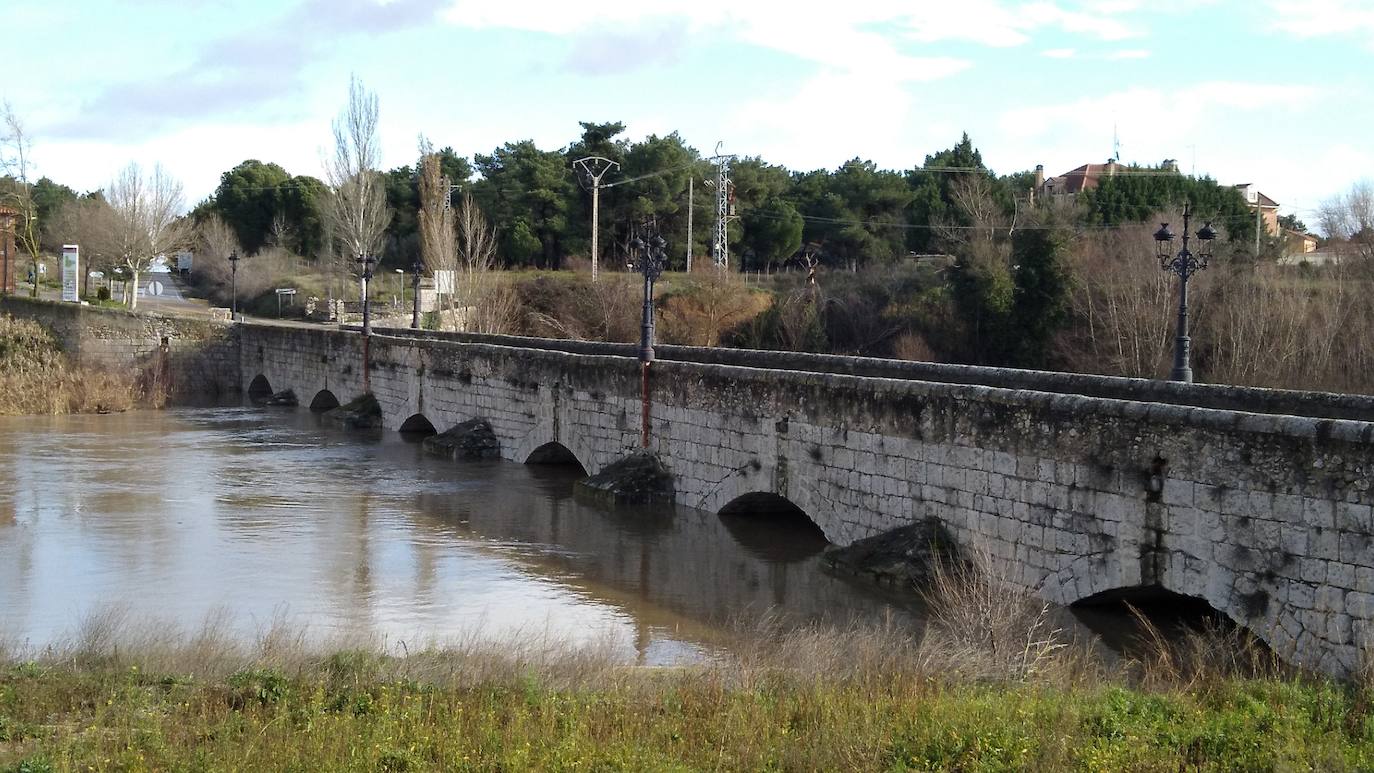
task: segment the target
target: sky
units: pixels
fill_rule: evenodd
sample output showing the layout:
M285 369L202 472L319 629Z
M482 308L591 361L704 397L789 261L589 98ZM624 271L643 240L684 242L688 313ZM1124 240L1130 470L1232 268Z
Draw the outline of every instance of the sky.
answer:
M630 139L676 131L707 156L717 148L802 170L833 168L856 156L893 169L909 169L968 133L991 169L1004 174L1043 165L1049 176L1110 158L1149 165L1176 158L1181 169L1230 183L1251 183L1312 226L1319 203L1374 172L1374 0L954 0L853 0L821 3L762 0L228 0L123 0L119 3L67 0L5 0L6 56L12 62L0 92L27 125L35 171L82 191L102 187L127 163L161 164L184 184L188 206L212 193L222 173L248 158L278 163L294 174L322 175L321 161L353 74L379 96L384 169L414 163L420 135L467 156L526 138L554 151L578 139L581 121L623 121Z

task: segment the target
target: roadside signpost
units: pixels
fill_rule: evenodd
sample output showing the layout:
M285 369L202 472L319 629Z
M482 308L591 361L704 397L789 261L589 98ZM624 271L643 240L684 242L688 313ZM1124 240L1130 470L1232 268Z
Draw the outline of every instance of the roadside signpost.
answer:
M74 244L63 244L62 249L61 278L62 282L62 301L80 303L79 290L79 280L80 276L79 263L79 246Z
M282 301L283 297L287 297L289 305L293 297L298 291L294 288L277 288L275 291L278 301L278 317L281 318L282 314Z

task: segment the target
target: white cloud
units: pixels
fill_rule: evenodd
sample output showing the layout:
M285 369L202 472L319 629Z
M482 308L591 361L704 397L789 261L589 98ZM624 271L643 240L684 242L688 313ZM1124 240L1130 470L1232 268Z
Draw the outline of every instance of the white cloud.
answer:
M1015 108L1004 111L999 120L999 129L1008 136L1027 140L1055 138L1060 145L1086 147L1101 146L1103 137L1111 137L1114 125L1134 137L1149 137L1152 145L1162 148L1187 145L1208 120L1221 112L1287 110L1314 102L1321 92L1314 87L1272 84L1213 81L1171 91L1148 87L1138 87L1099 96L1092 96L1062 104Z
M501 28L557 35L588 34L604 28L662 27L665 22L677 24L690 35L731 37L761 48L783 52L821 65L848 71L897 72L906 80L929 80L957 73L968 64L950 58L913 56L905 50L909 44L960 41L999 47L1017 46L1028 42L1033 31L1052 29L1112 42L1140 34L1116 16L1123 10L1133 10L1134 6L1108 3L1098 7L1071 10L1056 2L1009 3L1004 0L964 0L958 3L908 2L901 0L866 0L837 4L817 4L799 12L794 4L770 0L743 3L736 0L609 0L580 6L559 0L529 0L494 3L489 0L457 0L441 15L452 24L476 29Z
M920 158L911 156L914 148L928 149L919 135L933 129L916 120L914 101L907 86L899 81L829 71L804 82L793 91L744 105L727 115L720 126L724 136L731 138L725 152L756 153L765 150L766 160L800 170L835 167L857 154L895 168L913 165Z
M318 163L322 146L328 138L328 125L302 121L298 124L270 126L244 126L204 125L176 131L134 145L108 141L70 141L35 146L35 160L42 173L82 191L104 187L128 162L135 161L147 169L160 162L185 186L186 204L188 208L212 193L222 174L250 157L283 164L291 174L320 176L322 171Z
M1327 36L1348 36L1365 37L1367 46L1374 49L1374 4L1366 0L1270 0L1270 9L1273 14L1272 28L1304 39Z
M1060 49L1052 49L1043 51L1041 55L1048 58L1063 59L1071 59L1076 57L1077 53L1075 49L1069 48L1062 48Z

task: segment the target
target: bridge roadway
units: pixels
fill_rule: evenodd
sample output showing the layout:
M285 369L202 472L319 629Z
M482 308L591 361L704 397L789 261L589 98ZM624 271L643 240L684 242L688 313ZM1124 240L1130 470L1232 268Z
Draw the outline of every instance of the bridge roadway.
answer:
M1297 662L1338 673L1354 669L1374 636L1374 532L1369 472L1374 469L1374 398L825 356L664 346L651 372L651 448L673 473L677 503L712 512L751 510L791 503L839 545L926 519L937 519L960 545L988 552L1006 576L1054 602L1068 604L1132 589L1161 589L1205 600ZM355 331L237 325L241 389L293 389L304 403L324 407L370 391L379 400L385 427L445 430L474 417L490 422L507 460L536 461L559 448L593 474L640 446L640 368L629 345L380 330L367 342Z

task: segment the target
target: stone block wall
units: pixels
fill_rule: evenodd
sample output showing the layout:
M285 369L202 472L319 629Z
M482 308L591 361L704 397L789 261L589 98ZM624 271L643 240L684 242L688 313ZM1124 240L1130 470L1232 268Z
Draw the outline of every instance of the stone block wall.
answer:
M235 393L238 389L240 365L236 330L230 325L191 319L153 315L11 296L0 300L0 310L13 316L37 321L53 332L67 353L81 363L136 369L141 373L160 372L171 399L188 399Z

